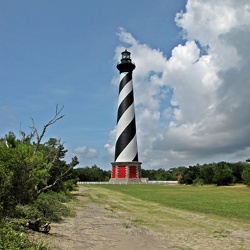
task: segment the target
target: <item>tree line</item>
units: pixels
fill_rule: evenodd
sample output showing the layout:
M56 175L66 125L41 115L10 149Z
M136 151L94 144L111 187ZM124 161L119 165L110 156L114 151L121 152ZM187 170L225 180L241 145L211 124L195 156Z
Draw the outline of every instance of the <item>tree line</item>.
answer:
M222 162L206 164L201 165L199 164L185 168L180 174L180 184L215 184L219 186L224 185L229 185L239 183L243 183L250 186L250 166L248 163L244 162L231 163L222 161Z
M202 165L198 164L193 166L186 167L182 166L166 170L162 168L156 169L158 170L152 169L147 170L142 168L142 176L151 180L164 180L168 181L173 180L177 180L181 184L208 184L225 185L229 185L237 183L242 183L250 185L250 164L243 162L232 163L226 162L220 162L216 163L211 163ZM91 167L78 168L74 169L79 181L107 181L110 179L111 171L103 170L95 165Z

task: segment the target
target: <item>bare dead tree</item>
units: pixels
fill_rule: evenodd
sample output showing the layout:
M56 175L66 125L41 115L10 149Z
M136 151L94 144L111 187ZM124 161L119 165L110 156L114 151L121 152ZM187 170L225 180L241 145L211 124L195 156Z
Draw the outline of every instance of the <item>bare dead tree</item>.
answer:
M34 131L27 135L26 134L24 131L20 131L20 135L22 136L22 139L21 139L23 143L27 144L28 145L32 144L31 143L32 138L33 140L34 135Z
M40 135L36 126L33 118L31 118L32 122L32 126L29 128L31 128L36 139L35 145L36 145L34 153L37 152L41 144L41 142L43 138L48 127L52 125L65 116L61 114L61 113L64 107L63 105L60 109L57 104L54 117L48 122L44 125L41 133ZM65 176L71 171L73 167L79 163L77 157L73 157L75 158L72 158L72 161L63 172L59 174L53 182L49 184L47 179L47 185L41 188L37 191L37 196L46 191L51 189L55 186L56 186L58 182L62 181ZM53 153L53 149L48 153L52 153L54 156L51 160L51 167L47 170L49 171L55 166L56 162L59 157L61 149L61 145L62 145L60 140L61 139L57 140L58 146L54 148L55 152Z
M36 135L36 147L34 152L36 152L38 149L40 145L42 138L43 138L47 128L51 125L55 123L59 120L63 118L64 116L65 115L61 115L62 109L63 111L64 106L63 106L59 109L57 103L56 107L55 114L53 118L46 124L44 126L41 134L39 134L39 133L36 126L33 118L31 118L32 122L32 126L30 127L35 135Z

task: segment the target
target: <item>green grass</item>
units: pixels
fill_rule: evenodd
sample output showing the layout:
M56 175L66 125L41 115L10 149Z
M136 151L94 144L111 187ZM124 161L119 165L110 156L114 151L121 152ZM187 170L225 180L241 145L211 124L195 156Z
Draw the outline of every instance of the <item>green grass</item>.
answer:
M250 189L245 186L232 186L228 187L206 186L192 186L178 185L174 186L160 185L105 185L97 187L105 188L114 191L120 192L146 201L158 203L164 206L192 211L223 216L231 218L240 218L250 220Z

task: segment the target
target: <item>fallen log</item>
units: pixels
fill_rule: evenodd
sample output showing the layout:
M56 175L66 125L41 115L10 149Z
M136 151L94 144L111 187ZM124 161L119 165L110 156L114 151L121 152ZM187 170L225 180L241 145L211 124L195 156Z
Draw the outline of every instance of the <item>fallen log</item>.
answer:
M40 218L39 218L34 221L31 220L27 220L26 227L28 227L28 228L33 230L34 231L46 233L48 233L50 230L51 229L50 222L46 222L46 223L42 225L41 220Z

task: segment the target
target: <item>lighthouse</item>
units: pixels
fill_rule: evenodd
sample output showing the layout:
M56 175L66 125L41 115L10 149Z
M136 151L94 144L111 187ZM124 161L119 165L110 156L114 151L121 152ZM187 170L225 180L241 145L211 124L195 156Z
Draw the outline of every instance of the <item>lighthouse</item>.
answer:
M133 83L132 78L132 73L136 66L132 61L130 57L131 53L126 50L121 53L122 57L120 61L117 65L117 69L119 70L120 74L119 95L118 100L117 123L116 132L116 136L115 153L114 162L111 163L112 167L111 176L110 182L117 183L134 183L140 182L141 174L141 163L138 159L138 152L136 130L136 125L134 103Z

